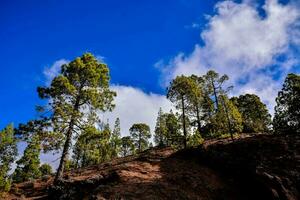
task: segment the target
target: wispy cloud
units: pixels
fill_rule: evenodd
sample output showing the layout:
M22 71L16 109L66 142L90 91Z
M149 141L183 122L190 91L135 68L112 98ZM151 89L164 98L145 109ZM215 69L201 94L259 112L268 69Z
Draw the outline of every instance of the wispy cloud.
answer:
M180 53L172 59L166 62L160 61L156 64L162 71L162 82L165 87L173 77L182 74L204 74L208 69L213 69L223 74L225 73L229 75L232 82L236 87L232 93L239 94L247 92L254 92L258 94L268 106L270 110L273 110L274 104L274 100L284 78L287 74L299 60L294 54L293 48L299 43L299 25L300 9L292 3L284 5L280 4L277 0L266 0L262 8L265 12L265 16L261 16L254 1L245 1L241 3L236 3L233 1L223 1L216 4L215 8L216 14L207 18L208 22L200 34L204 43L203 47L197 44L191 54Z
M50 66L46 66L44 69L43 73L46 79L46 84L49 85L54 77L56 76L60 73L61 67L64 64L68 63L69 61L65 59L61 59L56 61Z

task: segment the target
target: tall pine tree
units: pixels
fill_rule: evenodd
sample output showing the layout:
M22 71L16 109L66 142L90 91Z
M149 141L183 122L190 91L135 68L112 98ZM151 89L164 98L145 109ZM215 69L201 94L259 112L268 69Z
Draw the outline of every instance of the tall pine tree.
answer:
M9 171L11 170L11 166L14 161L17 154L16 138L14 136L14 129L12 124L10 125L9 125L1 131L0 132L0 193L7 191L10 189L11 179L10 181Z
M253 94L244 94L246 95L241 95L238 97L233 97L230 99L235 105L238 109L242 116L243 122L243 132L246 133L265 133L270 131L271 121L271 115L270 115L266 106L260 99L257 95Z
M166 115L163 113L162 108L160 108L158 114L154 134L154 140L157 146L163 146L168 145L167 129L166 124Z
M114 107L113 100L116 95L109 87L109 70L106 64L99 62L92 54L88 53L66 64L61 67L61 73L52 80L50 87L42 87L38 88L39 96L43 99L50 99L48 107L52 108L52 114L50 117L53 128L53 140L55 140L58 148L62 148L62 154L55 179L55 182L62 178L64 170L65 163L68 159L68 154L71 146L71 142L75 135L80 135L91 123L92 118L95 122L98 120L96 114L99 110L103 112L112 110Z
M39 169L40 165L40 153L41 149L40 142L38 135L34 135L24 151L24 153L22 157L17 162L17 167L13 175L13 181L16 182L22 182L27 181L31 179L35 179L40 177L41 173Z
M121 139L121 135L120 120L118 117L115 122L113 131L111 135L110 142L111 153L111 157L114 158L118 157L119 153L120 155Z
M149 146L149 140L151 137L150 128L147 124L141 123L136 123L138 124L133 124L129 131L130 131L130 134L136 148L138 152L140 152L148 148Z
M130 136L125 136L121 138L121 147L120 152L122 157L123 157L134 154L135 152L135 147L133 142Z
M300 76L295 74L288 74L284 82L282 90L278 93L278 97L276 98L276 102L277 104L275 108L274 122L273 123L275 132L278 133L285 134L290 133L295 134L299 134L300 132Z

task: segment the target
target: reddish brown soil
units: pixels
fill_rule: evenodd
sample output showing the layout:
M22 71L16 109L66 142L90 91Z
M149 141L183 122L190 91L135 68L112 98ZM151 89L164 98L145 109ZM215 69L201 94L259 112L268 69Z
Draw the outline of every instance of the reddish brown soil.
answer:
M264 136L256 136L258 137L239 139L233 143L228 140L219 140L209 141L201 147L179 151L177 152L170 148L154 148L146 151L136 156L130 156L123 158L116 159L110 162L73 171L65 174L64 181L55 187L52 187L52 178L43 181L39 180L33 183L23 183L14 185L11 192L5 199L196 199L211 200L228 199L232 200L237 199L245 200L249 199L297 199L297 185L298 177L294 181L287 172L292 171L299 174L299 152L294 149L299 147L300 142L299 137L295 137L298 143L294 144L292 139ZM270 166L278 163L272 161L280 158L279 154L286 157L289 150L295 156L285 161L289 163L286 167ZM248 156L248 154L255 155L262 150L265 142L267 148L280 148L281 153L276 149L270 149L266 152L262 151L262 158ZM286 196L281 196L282 188L286 190ZM244 155L249 160L239 160ZM289 186L284 185L287 178L289 181ZM253 159L258 164L252 166ZM282 187L276 185L277 182L282 184ZM296 169L290 170L291 167ZM276 169L275 171L268 168ZM279 146L282 142L283 146ZM272 156L274 151L274 159Z

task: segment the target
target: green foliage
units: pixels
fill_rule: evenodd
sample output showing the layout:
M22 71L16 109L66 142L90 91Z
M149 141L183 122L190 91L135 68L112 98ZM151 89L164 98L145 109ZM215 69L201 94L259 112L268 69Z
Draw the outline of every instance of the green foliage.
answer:
M45 163L43 164L39 167L39 170L42 176L50 175L54 172L52 172L52 167L48 164Z
M168 135L166 124L166 114L165 116L161 108L159 110L157 119L154 133L154 143L155 141L156 145L163 146L167 146L168 144L168 139L167 135Z
M71 141L75 134L77 136L85 132L86 129L95 124L98 120L97 112L111 111L114 107L113 100L116 95L117 94L109 89L109 70L106 64L99 62L92 54L88 53L80 57L61 67L61 73L52 80L50 87L42 87L38 88L39 96L43 99L50 99L48 107L52 108L52 115L50 116L53 132L51 132L52 142L56 144L56 148L63 148L62 155L55 180L61 179L63 173L66 160L67 162L69 149L71 145Z
M28 144L21 159L20 158L17 162L17 167L13 175L13 181L16 182L22 182L27 181L31 179L35 179L40 177L41 173L39 169L40 163L40 157L39 159L41 149L40 145L40 141L39 136L35 135Z
M181 146L182 145L182 141L180 141L182 138L180 131L180 124L176 116L173 112L174 111L170 110L170 113L166 113L165 116L166 129L167 136L168 146L170 145L174 146L173 145Z
M185 148L187 145L188 129L187 131L188 126L187 121L189 121L188 116L187 118L187 113L192 106L198 97L199 99L200 97L200 92L198 91L198 87L194 79L181 75L182 76L178 76L170 83L170 87L167 90L167 97L171 102L175 104L176 108L180 110L181 112L181 117L183 132L183 144Z
M130 136L126 136L121 138L121 147L120 152L121 156L125 157L126 156L131 155L135 153L135 147L133 142Z
M74 161L70 159L68 159L65 163L64 169L66 170L64 171L71 171L71 170L76 168Z
M227 91L232 88L231 86L225 89L224 91L223 87L224 83L230 78L225 74L220 77L220 75L216 72L212 70L211 70L206 73L203 78L205 83L206 90L209 95L213 96L213 99L215 103L215 109L216 111L219 107L219 95L221 94L225 94L226 92Z
M243 132L246 133L265 133L270 131L271 121L271 117L265 104L261 102L260 98L257 95L253 94L246 94L244 95L240 95L239 97L235 97L231 98L231 100L235 105L238 109L242 116L243 122Z
M220 102L218 110L212 122L214 133L218 135L222 134L231 133L231 134L236 133L240 133L242 130L242 117L236 106L228 99L226 95L220 95L219 102Z
M14 131L12 123L11 125L9 125L1 131L0 132L0 193L7 191L10 189L11 180L10 179L9 174L8 174L11 168L11 164L13 163L17 154L17 151L16 140L14 136Z
M290 133L295 134L299 134L300 132L300 76L295 74L288 74L283 85L283 86L282 90L278 93L278 97L276 98L276 102L277 104L275 108L275 112L273 124L275 133L280 133L285 134Z
M73 153L73 158L75 167L82 167L107 161L111 158L110 144L109 141L111 134L109 127L105 126L104 130L99 130L92 126L90 127L85 129L84 131L79 137L75 145Z
M46 128L50 125L48 119L45 117L35 120L28 121L26 124L19 124L18 128L16 129L15 134L16 135L21 139L24 141L30 142L32 138L32 137L36 137L43 138L43 139L44 140L39 142L43 142L43 147L44 149L48 149L49 148L48 144L50 144L51 138L47 138L49 132Z
M100 129L97 129L93 126L86 128L78 138L73 151L73 160L74 168L82 167L87 166L93 164L98 164L110 160L110 159L118 157L121 151L121 140L120 125L120 121L117 117L113 131L111 132L110 128L108 123L100 123L99 125Z
M213 110L213 103L209 97L209 88L205 88L205 80L203 77L199 77L195 75L193 75L189 77L191 81L192 83L193 81L192 88L190 91L189 97L190 105L188 108L188 114L190 118L191 124L196 127L199 134L202 128L201 128L204 121L207 117L211 115L211 113Z
M204 140L201 135L197 130L195 133L190 135L188 139L188 146L192 146L193 147L201 145L204 141Z
M182 125L184 147L186 147L187 138L190 138L189 134L191 131L196 129L198 133L204 136L220 134L228 132L240 132L241 125L240 124L240 115L236 107L229 102L226 94L232 87L223 88L223 86L229 78L226 74L221 76L213 70L209 70L207 74L201 77L194 75L189 77L183 76L177 76L171 83L168 89L167 96L170 101L175 104L176 108L181 111L179 118ZM226 97L226 100L222 97Z
M120 124L120 120L118 117L115 122L114 127L110 140L111 157L112 158L116 158L120 154L121 142L121 133Z
M148 148L149 144L149 141L148 141L151 137L150 128L147 124L141 123L137 123L139 124L133 124L131 128L129 129L131 137L136 148L138 152L140 152Z

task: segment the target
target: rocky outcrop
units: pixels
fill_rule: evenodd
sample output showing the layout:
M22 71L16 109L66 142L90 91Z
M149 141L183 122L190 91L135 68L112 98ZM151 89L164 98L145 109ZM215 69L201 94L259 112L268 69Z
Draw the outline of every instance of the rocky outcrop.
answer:
M272 199L293 200L300 199L300 136L298 135L275 136L269 135L261 135L253 137L246 138L232 142L228 142L220 141L210 145L205 146L196 154L201 155L201 163L204 163L214 169L226 174L235 176L247 187L255 187L256 190L260 191L264 198Z

